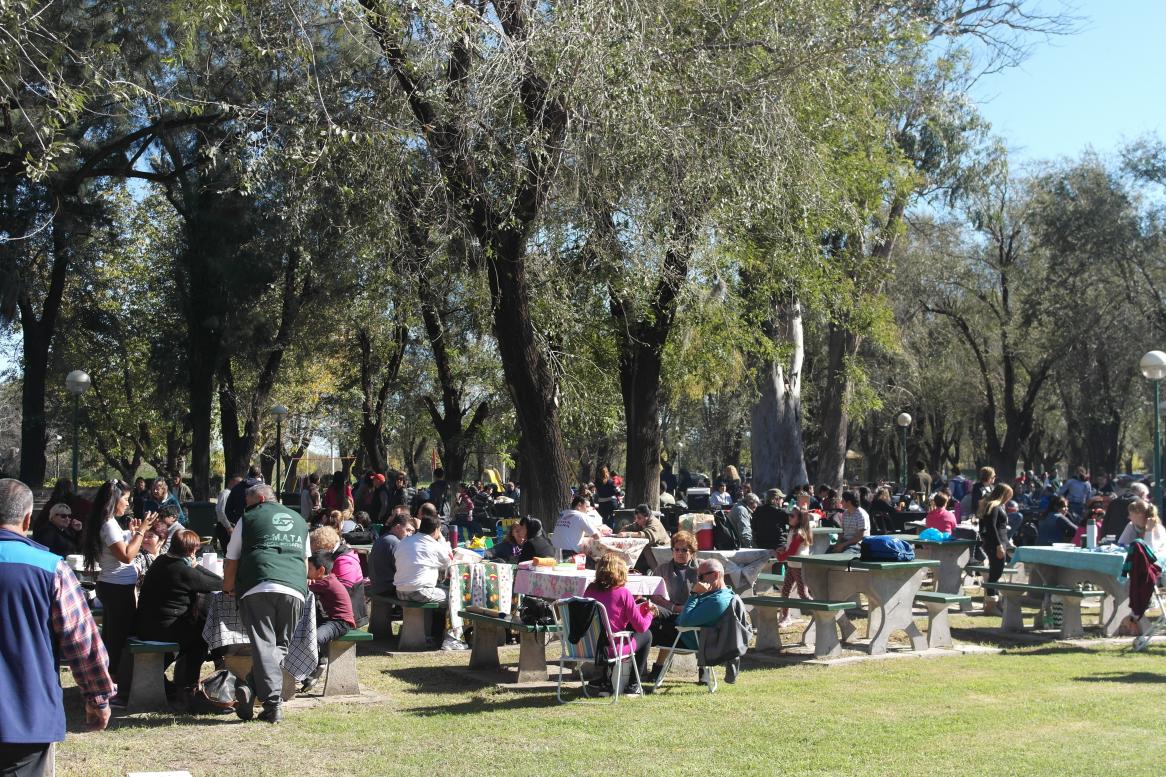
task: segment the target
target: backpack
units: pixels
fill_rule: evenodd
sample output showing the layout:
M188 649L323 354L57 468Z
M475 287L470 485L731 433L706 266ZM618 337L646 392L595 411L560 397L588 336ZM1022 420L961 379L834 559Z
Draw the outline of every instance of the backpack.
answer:
M736 528L728 519L727 515L723 510L719 510L714 513L714 523L713 538L714 550L733 551L740 549L740 538Z
M866 561L911 561L915 559L915 554L913 548L902 540L886 535L864 537L861 542L860 559Z

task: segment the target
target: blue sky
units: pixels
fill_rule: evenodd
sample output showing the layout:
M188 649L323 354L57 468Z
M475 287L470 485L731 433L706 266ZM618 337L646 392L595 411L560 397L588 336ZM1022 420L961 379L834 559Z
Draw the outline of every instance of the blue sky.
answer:
M1152 132L1166 138L1166 42L1166 0L1079 0L1076 13L1085 18L1078 33L1038 43L1024 64L982 78L972 93L997 135L1003 138L1016 158L1025 161L1077 155L1090 145L1100 153L1112 152L1125 142Z

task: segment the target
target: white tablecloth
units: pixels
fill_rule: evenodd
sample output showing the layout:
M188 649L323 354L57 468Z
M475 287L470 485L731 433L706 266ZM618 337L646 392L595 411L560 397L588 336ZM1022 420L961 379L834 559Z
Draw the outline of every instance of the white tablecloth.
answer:
M736 591L746 590L753 586L759 574L773 561L769 549L743 549L735 551L701 550L697 554L697 559L719 559L724 566L727 580ZM671 547L654 547L649 549L657 566L671 559Z
M562 568L531 568L517 568L514 580L514 593L534 596L552 601L573 596L583 596L586 588L594 578L595 570L581 570ZM667 588L662 578L649 575L629 575L626 587L635 596L656 596L668 597Z
M614 553L624 558L629 567L634 567L644 549L648 544L648 540L640 538L601 537L589 543L587 552L593 559L598 559L609 553Z

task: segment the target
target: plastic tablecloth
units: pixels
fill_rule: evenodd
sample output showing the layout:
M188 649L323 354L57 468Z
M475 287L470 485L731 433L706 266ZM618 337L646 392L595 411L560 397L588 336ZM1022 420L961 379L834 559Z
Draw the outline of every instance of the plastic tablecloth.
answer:
M214 649L232 645L251 644L239 614L236 597L219 592L207 595L207 617L202 634L210 649ZM304 680L316 669L318 661L316 633L315 599L313 593L308 592L285 659L282 665L286 671L300 681Z

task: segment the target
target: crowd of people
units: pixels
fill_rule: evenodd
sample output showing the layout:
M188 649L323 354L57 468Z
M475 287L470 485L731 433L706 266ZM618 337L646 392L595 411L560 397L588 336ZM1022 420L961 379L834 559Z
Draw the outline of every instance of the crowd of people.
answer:
M128 484L105 481L88 500L63 478L34 518L30 490L16 480L0 480L0 550L22 546L0 560L16 558L46 598L21 604L30 620L52 628L50 643L72 667L86 697L91 726L103 726L110 706L124 705L129 687L127 640L132 636L178 644L170 695L180 707L192 701L209 648L203 638L203 595L218 591L234 596L254 654L252 676L239 680L235 711L248 720L259 702L259 718L274 723L282 719L281 666L309 591L316 604L318 654L326 657L328 642L367 621L368 592L418 602L447 602L453 533L460 528L466 537L489 532L499 515L513 517L487 557L506 563L568 558L605 536L644 539L650 547L669 547L672 557L656 566L642 553L636 571L660 575L669 595L636 600L626 588L628 565L618 554L598 555L588 596L604 604L613 628L634 634L626 648L649 685L683 626L713 624L734 605L719 561L697 557L697 537L683 528L669 531L661 514L639 504L625 526L614 526L624 492L618 475L602 467L594 484L581 485L549 534L537 517L518 518L519 491L514 483L449 483L439 468L429 487L413 488L402 473L365 473L353 484L339 471L326 486L315 473L304 478L297 510L283 505L256 467L230 478L216 501L216 535L226 558L221 576L197 564L204 540L184 526L189 489L178 476ZM707 509L720 513L740 548L762 548L786 567L782 595L812 598L796 562L813 545L813 526L836 528L829 552L854 554L867 535L892 532L904 512L916 512L926 528L948 537L971 530L989 567L988 594L1017 544L1047 544L1078 539L1090 518L1124 546L1141 539L1157 553L1166 553L1166 534L1145 483L1133 482L1119 494L1112 480L1094 482L1082 468L1064 482L1027 473L1009 483L997 483L994 470L984 466L975 480L932 476L920 465L908 490L882 481L838 490L825 485L754 493L750 481L730 465L708 488ZM103 616L99 641L84 592L62 558L77 556L90 571ZM24 717L14 725L36 741L59 741L56 712L41 721ZM34 748L14 751L8 738L0 742L3 758L34 762L44 754ZM685 475L665 471L661 483L682 499ZM32 632L12 629L0 650L25 649L11 642L41 638ZM27 681L0 671L0 693ZM366 570L351 545L371 545ZM322 661L301 689L311 688L326 667ZM449 643L438 620L431 638ZM658 647L656 667L648 671L649 650Z

